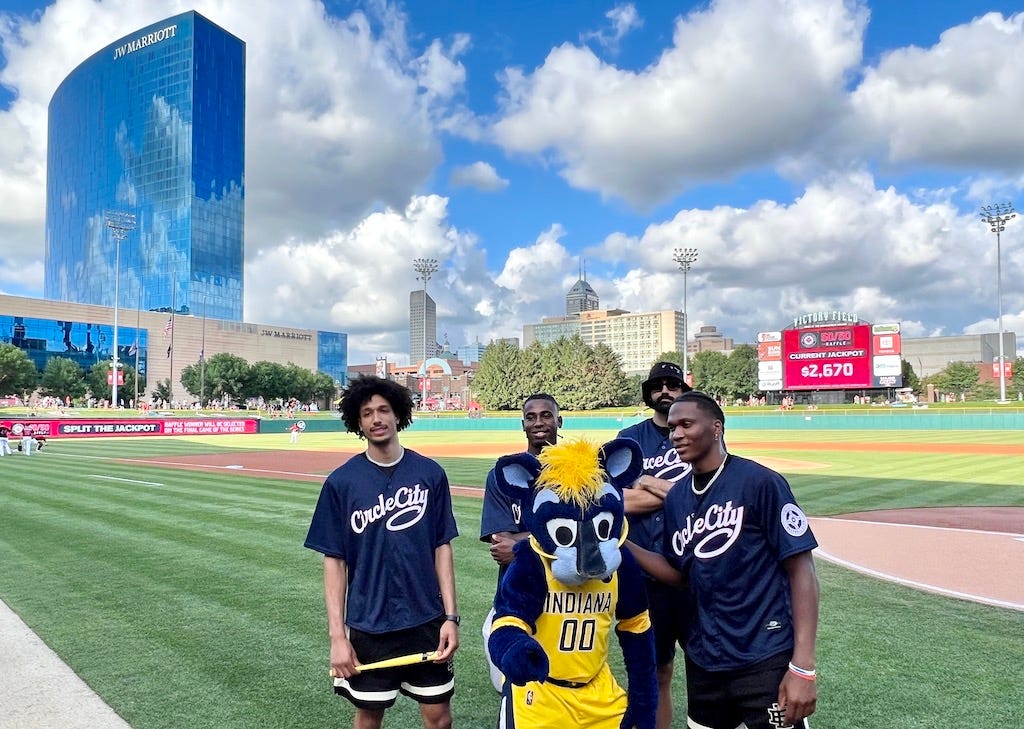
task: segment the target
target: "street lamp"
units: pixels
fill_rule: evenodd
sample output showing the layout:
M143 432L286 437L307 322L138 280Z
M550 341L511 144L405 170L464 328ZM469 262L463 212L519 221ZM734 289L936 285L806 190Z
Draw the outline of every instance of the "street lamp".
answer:
M999 339L998 350L998 366L1000 385L1000 403L1007 403L1005 376L1002 307L1001 276L1001 234L1005 229L1005 223L1014 218L1016 214L1012 203L998 204L983 206L980 213L982 220L990 226L990 231L996 234L997 242L997 294L998 316L998 335Z
M111 230L111 235L115 240L115 278L113 324L112 368L111 385L111 406L116 409L118 405L117 391L119 370L118 351L119 272L120 264L120 244L127 236L128 232L134 229L136 225L136 219L134 214L120 211L108 211L105 215L105 226Z
M438 263L437 259L417 258L413 260L413 268L419 275L417 279L423 281L422 314L423 323L422 328L422 354L424 365L423 391L421 403L421 409L426 409L426 385L429 376L426 368L427 352L427 284L432 274L438 270Z
M688 324L687 299L687 275L693 263L697 260L698 254L697 248L676 248L674 252L673 259L678 265L683 274L684 282L683 310L684 320L683 373L684 382L688 384L687 380L688 366Z

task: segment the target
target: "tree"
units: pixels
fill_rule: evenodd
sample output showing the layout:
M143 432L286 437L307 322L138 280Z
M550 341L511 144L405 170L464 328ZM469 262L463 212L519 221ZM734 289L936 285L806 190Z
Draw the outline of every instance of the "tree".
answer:
M997 382L985 381L979 383L968 392L967 399L973 401L989 401L996 400L999 394Z
M596 367L595 383L599 394L599 400L597 407L628 405L632 400L632 391L630 387L630 382L622 370L622 358L607 345L599 342L594 348L594 360Z
M245 359L227 352L215 354L209 358L206 365L206 380L211 398L216 399L227 398L233 401L240 401L245 399L250 382L250 367Z
M486 409L513 410L520 408L524 397L521 392L519 377L521 372L520 361L520 349L510 342L490 343L485 349L480 361L476 376L473 381L473 395Z
M111 394L111 386L107 380L110 367L108 362L100 362L90 368L84 379L88 390L96 399L109 399ZM136 390L136 377L138 376L138 391L142 400L146 387L146 380L144 376L139 376L133 367L122 363L121 368L124 381L118 388L118 399L123 401L134 399Z
M165 401L168 405L171 401L172 390L171 389L171 382L169 378L156 383L158 384L154 388L153 395L156 399Z
M23 350L11 344L0 343L0 396L7 395L19 395L24 399L35 389L39 380L39 374L34 364Z
M653 362L648 366L652 367L657 362L671 362L677 365L682 369L683 365L683 356L681 352L673 350L671 351L664 352ZM646 374L642 379L642 380L646 380Z
M545 371L546 347L538 341L535 341L519 353L519 369L518 376L520 380L522 392L528 396L535 393L546 392L550 381L549 373Z
M936 382L941 390L959 395L965 395L977 386L980 376L978 369L974 365L961 361L951 363L943 370L936 375Z
M922 390L922 383L913 368L907 360L901 359L902 382L904 387L909 387L913 393L920 394Z
M40 394L49 397L54 397L63 402L67 397L78 399L85 395L87 388L84 373L80 366L72 360L64 357L53 357L48 361L40 379Z
M691 369L695 388L715 397L727 395L731 387L731 381L727 356L719 351L706 351L696 354L691 360Z
M1012 393L1024 393L1024 356L1018 356L1012 364L1013 374L1011 378L1007 383L1008 390L1007 397L1010 398Z
M324 407L329 409L336 396L338 391L337 385L331 376L322 372L317 372L313 374L313 399Z
M735 347L728 357L725 374L728 389L724 394L731 399L736 398L746 399L758 391L758 354L756 348L747 344L742 344Z
M253 364L250 369L249 395L255 397L262 397L265 402L284 397L287 386L286 382L287 372L285 366L269 361L260 361Z

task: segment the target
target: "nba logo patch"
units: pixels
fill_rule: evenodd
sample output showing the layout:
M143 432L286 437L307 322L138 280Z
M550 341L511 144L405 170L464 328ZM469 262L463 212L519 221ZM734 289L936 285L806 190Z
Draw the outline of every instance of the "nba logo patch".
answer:
M534 699L534 694L533 690L529 690L526 694L525 701L526 705L532 706Z

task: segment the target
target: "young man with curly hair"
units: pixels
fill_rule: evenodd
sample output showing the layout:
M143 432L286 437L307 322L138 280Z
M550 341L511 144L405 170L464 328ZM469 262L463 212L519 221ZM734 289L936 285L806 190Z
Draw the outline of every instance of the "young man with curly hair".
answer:
M438 463L400 445L398 434L412 422L413 404L408 390L394 382L371 376L352 379L341 400L340 411L347 430L367 441L367 449L337 468L324 483L304 546L324 554L324 582L334 691L355 705L354 729L379 729L385 710L394 704L400 691L418 702L424 729L451 729L450 700L454 692L453 654L459 645L456 594L451 540L457 536L447 476ZM437 651L435 660L407 666L360 673L359 665L413 653Z

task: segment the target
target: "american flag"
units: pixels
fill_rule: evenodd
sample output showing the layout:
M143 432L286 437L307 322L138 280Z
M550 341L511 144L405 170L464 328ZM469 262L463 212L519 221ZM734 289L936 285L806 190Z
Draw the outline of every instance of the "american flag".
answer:
M166 337L172 333L173 327L173 317L169 318L165 325L164 330L164 336Z

